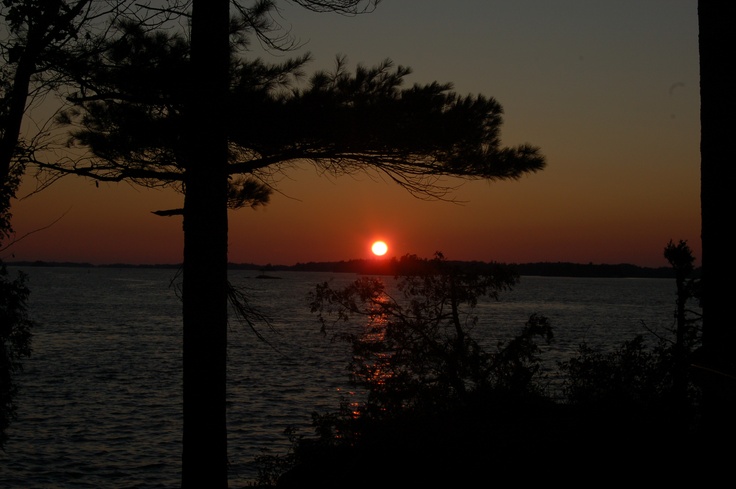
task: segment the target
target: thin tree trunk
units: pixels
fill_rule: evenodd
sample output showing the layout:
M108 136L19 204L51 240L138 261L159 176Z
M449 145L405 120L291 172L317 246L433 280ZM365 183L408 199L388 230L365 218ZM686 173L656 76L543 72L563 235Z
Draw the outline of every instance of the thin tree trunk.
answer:
M76 35L76 29L70 29L75 18L83 12L91 0L79 1L62 15L57 7L55 14L47 10L46 15L32 19L28 26L24 45L14 73L12 85L9 91L7 111L2 121L3 133L0 139L0 184L4 183L9 174L10 166L17 147L23 118L25 114L32 78L36 72L38 63L46 50L55 43L60 43L59 34L69 41Z
M183 316L183 387L184 393L182 479L182 488L227 488L226 373L227 323L227 248L228 234L227 211L227 141L222 114L227 95L229 58L228 30L229 0L195 0L193 5L192 44L192 70L189 98L184 213Z
M0 184L4 183L9 174L11 164L19 139L19 135L29 93L30 79L35 70L35 63L28 61L24 58L19 64L14 77L13 84L9 98L9 106L6 116L3 121L3 133L0 139Z

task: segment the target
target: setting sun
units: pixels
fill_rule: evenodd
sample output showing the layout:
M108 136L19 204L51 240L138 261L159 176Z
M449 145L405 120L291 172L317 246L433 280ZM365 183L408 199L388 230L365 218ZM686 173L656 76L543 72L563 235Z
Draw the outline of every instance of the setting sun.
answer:
M382 241L377 241L372 244L371 250L376 256L380 256L385 255L388 250L388 247L386 243Z

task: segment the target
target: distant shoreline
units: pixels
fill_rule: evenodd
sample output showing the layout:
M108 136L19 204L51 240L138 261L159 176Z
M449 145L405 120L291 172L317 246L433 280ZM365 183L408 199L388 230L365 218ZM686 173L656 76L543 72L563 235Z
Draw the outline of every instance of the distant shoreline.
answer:
M603 278L674 278L674 271L669 267L650 268L629 264L584 264L568 262L535 262L519 264L501 264L512 267L521 276L578 277ZM375 260L355 259L347 261L298 263L294 265L262 265L243 263L229 263L228 268L232 270L255 270L261 272L295 271L309 272L356 273L361 274L392 275L391 260ZM98 265L81 262L12 261L4 263L8 266L23 267L65 267L88 268L132 268L155 269L179 269L181 264L108 264ZM457 261L458 264L482 268L499 264L473 261ZM699 275L700 269L696 269L696 275Z

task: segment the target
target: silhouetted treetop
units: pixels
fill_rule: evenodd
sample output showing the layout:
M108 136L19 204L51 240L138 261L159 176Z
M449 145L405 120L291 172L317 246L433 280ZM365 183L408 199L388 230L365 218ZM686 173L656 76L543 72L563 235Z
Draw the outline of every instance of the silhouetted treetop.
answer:
M234 99L235 119L231 121L231 137L239 146L255 149L259 156L239 166L255 169L275 158L286 160L301 158L329 160L340 171L351 171L353 163L362 167L367 164L393 175L447 175L484 178L516 178L525 173L544 168L544 159L534 147L524 145L513 148L502 148L499 135L503 109L495 99L482 96L461 96L451 91L451 84L433 83L402 88L405 77L412 72L409 68L394 65L389 59L377 66L369 68L359 65L353 74L347 71L345 60L341 57L334 72L319 72L313 75L306 89L289 92L280 96L257 97L267 105L253 117L236 117L249 109L253 115L252 101L247 97ZM240 87L241 92L247 92L250 87Z
M252 188L257 181L269 188L274 173L301 161L309 161L319 169L336 175L371 170L383 173L415 194L441 198L449 189L437 183L442 175L472 179L513 179L544 168L546 162L537 148L526 144L513 147L502 147L500 137L503 109L495 99L480 95L459 96L449 83L403 85L411 70L387 60L375 67L358 66L349 72L345 58L338 58L334 71L318 71L305 81L304 68L310 60L309 54L277 64L237 56L235 50L231 58L231 79L228 105L222 116L226 118L230 152L229 175L247 175ZM72 127L69 145L89 147L93 157L72 163L38 164L49 169L113 181L131 179L147 185L179 185L186 171L181 138L182 111L188 80L189 44L182 34L146 30L136 23L118 23L120 33L78 71L79 91L69 98L74 107L64 112L58 121Z

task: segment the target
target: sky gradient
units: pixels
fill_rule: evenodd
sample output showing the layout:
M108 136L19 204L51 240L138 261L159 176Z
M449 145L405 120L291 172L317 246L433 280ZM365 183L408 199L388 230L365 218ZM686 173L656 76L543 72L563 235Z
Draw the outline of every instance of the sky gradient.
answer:
M336 55L346 55L352 69L358 64L374 65L387 58L414 71L407 83L452 82L456 93L494 96L504 108L503 145L529 143L540 147L549 164L545 170L514 181L484 182L447 181L448 185L460 185L451 196L463 204L421 200L375 175L331 179L304 165L286 174L267 208L230 213L230 262L291 265L299 262L344 260L372 257L370 246L375 239L383 239L389 246L387 257L412 253L426 258L441 250L449 259L518 263L542 261L666 266L662 251L669 240L687 240L700 264L700 144L697 6L696 0L513 0L486 1L384 0L374 13L356 17L311 13L282 1L282 22L304 45L294 55L310 51L314 58L307 71L333 68ZM15 233L20 240L1 254L4 260L84 261L98 264L121 263L148 264L181 262L183 241L181 217L156 217L150 211L181 206L181 196L170 190L150 190L125 184L111 185L68 176L41 193L13 204ZM29 177L18 195L27 194L34 185ZM253 56L270 57L255 44Z

